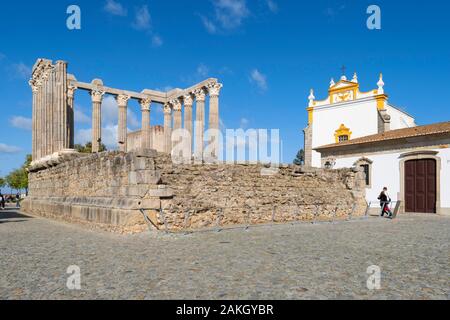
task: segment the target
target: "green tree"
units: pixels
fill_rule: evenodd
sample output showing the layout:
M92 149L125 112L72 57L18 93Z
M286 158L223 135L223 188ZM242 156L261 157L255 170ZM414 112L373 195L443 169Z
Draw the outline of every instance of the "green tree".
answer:
M84 145L78 144L74 145L74 149L81 153L92 153L92 144L93 143L89 142ZM106 146L102 143L100 146L100 152L107 151L107 150Z
M7 184L6 180L4 178L0 177L0 191L1 193L1 188L4 188Z
M296 157L293 162L296 165L303 165L304 163L305 158L305 154L303 149L302 149L300 150L299 150L296 156Z
M10 188L18 191L21 190L25 190L27 194L28 192L28 169L31 163L32 159L31 155L27 155L24 163L20 169L13 170L5 179L7 184Z

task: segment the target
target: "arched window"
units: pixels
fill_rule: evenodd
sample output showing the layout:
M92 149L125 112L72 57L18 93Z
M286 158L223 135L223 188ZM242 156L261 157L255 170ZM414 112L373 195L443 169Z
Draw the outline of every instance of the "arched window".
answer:
M354 166L357 168L361 168L365 174L365 177L366 187L371 188L372 180L372 167L373 161L364 157L355 162Z
M351 132L349 128L347 128L344 124L340 124L342 125L335 131L335 137L336 143L339 143L344 142L350 140L352 132Z

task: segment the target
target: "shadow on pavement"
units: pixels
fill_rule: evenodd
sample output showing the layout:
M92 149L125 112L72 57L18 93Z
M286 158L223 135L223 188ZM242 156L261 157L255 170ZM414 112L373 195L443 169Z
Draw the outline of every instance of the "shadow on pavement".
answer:
M16 211L16 209L10 209L6 208L5 210L0 210L0 223L2 220L13 219L32 219L33 217L22 214Z

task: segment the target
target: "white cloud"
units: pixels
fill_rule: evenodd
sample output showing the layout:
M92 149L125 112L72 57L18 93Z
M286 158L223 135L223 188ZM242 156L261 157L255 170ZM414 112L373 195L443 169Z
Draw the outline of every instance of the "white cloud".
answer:
M102 127L102 143L106 146L108 150L113 150L118 149L118 125L106 125ZM92 140L92 129L91 128L87 129L80 129L75 132L75 143L78 144L84 145ZM132 132L128 127L127 132Z
M208 33L213 34L215 34L217 32L217 28L216 26L212 21L207 18L203 16L200 16L201 19L203 24L206 29Z
M31 130L32 128L32 119L20 116L15 116L10 119L10 123L13 127L26 130Z
M256 69L254 69L250 74L250 82L255 84L257 87L263 91L265 91L268 89L267 80L266 76Z
M103 126L109 126L116 125L118 121L118 106L116 100L113 96L107 96L102 103L102 120ZM138 128L141 124L136 114L129 108L127 110L127 124L132 128Z
M214 34L220 32L219 27L224 31L229 31L237 28L241 26L244 19L250 15L250 12L248 8L245 0L213 0L214 14L214 18L208 18L204 16L200 15L200 17L204 26L209 33Z
M136 10L135 19L133 23L133 27L139 30L150 30L151 28L151 16L147 5L144 5Z
M279 9L278 6L278 4L273 0L266 0L266 3L270 11L274 13L277 13Z
M91 118L82 111L80 107L76 105L75 107L74 114L74 119L75 123L89 123L91 122Z
M18 147L14 146L7 145L2 143L0 143L0 153L17 153L22 151L22 149Z
M84 145L92 140L92 129L80 129L75 132L75 137L74 137L76 145L77 144L79 144Z
M216 18L221 24L223 28L228 29L232 29L238 27L242 24L243 19L249 15L249 11L246 5L246 0L218 0L214 2Z
M207 77L209 73L209 68L205 65L204 64L200 64L197 68L196 72L198 76L203 77Z
M123 6L122 4L116 1L112 0L107 0L104 7L104 10L109 13L113 15L120 16L127 16L127 11Z
M102 143L106 146L108 150L117 149L118 145L118 125L109 125L102 127ZM90 128L88 129L80 129L76 131L75 136L75 143L78 144L84 145L92 140L92 129Z
M157 35L153 35L152 38L152 43L153 47L159 47L163 45L163 41L161 37Z
M21 62L21 63L11 65L14 73L14 76L21 79L27 79L31 77L31 75L32 71L30 67Z
M241 118L240 121L240 128L242 129L246 129L249 123L249 120L245 118Z
M337 16L340 12L344 10L347 7L344 5L342 5L338 7L327 7L324 12L324 15L328 16L329 18L333 18Z

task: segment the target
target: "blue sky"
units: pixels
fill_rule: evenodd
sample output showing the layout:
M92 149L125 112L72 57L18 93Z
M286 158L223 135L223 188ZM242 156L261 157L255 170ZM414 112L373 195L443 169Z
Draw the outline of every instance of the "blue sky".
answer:
M310 88L314 88L317 100L326 97L330 77L340 77L342 64L347 67L347 77L357 70L362 91L375 88L379 73L383 71L386 91L392 103L403 108L416 117L419 125L450 119L450 46L449 42L450 20L450 4L446 1L429 0L425 4L411 1L318 0L314 1L272 0L208 0L186 1L138 0L58 1L32 1L2 2L0 6L0 106L1 114L0 139L0 176L21 165L27 153L31 153L31 91L27 83L31 68L38 57L69 61L69 72L74 73L80 81L90 82L93 78L101 78L107 86L139 91L145 88L163 90L176 87L187 87L204 78L217 77L224 85L221 96L221 119L227 128L256 128L279 129L283 143L283 161L290 162L303 144L302 130L307 122L306 106ZM84 141L90 126L90 101L86 92L76 95L78 143ZM366 26L366 8L373 3L381 7L383 29L370 31ZM68 30L66 26L66 8L72 4L79 5L82 15L81 30ZM138 128L140 119L137 103L131 103L129 125L132 130ZM111 135L116 120L115 113L106 110L104 135ZM152 124L162 124L161 111L152 113Z

